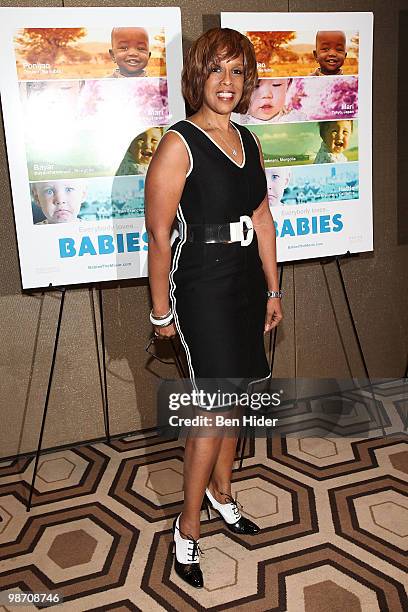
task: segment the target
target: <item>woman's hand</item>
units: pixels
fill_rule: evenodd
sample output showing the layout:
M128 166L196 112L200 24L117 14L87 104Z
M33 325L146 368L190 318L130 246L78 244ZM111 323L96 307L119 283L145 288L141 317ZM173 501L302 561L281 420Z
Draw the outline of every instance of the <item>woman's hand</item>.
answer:
M170 324L164 327L161 327L153 326L154 330L154 336L160 339L169 340L170 338L174 338L177 334L174 323L170 323Z
M267 306L265 319L264 334L270 331L279 324L283 317L280 298L274 297L276 298L268 298L267 302Z

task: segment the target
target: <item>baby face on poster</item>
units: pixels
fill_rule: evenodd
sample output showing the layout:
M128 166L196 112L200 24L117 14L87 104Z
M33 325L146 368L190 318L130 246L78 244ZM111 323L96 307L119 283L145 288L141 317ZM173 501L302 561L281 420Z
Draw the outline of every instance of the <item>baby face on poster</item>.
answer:
M344 31L318 31L316 35L316 49L312 52L319 66L318 72L311 74L317 76L319 73L323 75L329 75L342 74L341 69L347 56L346 47L346 36Z
M328 122L320 122L319 128L321 137L329 152L336 154L342 153L349 147L349 143L353 128L353 122L350 120L342 120L344 121Z
M78 216L86 195L86 186L83 180L61 180L40 182L31 184L31 191L32 197L37 206L40 207L46 219L40 224L55 224L80 221Z
M111 57L117 65L119 76L126 77L134 77L145 76L145 68L151 55L149 48L149 37L146 29L139 27L127 27L129 28L120 27L112 29L111 38L112 47L109 51Z
M289 183L291 176L291 171L289 167L272 167L265 170L267 182L267 190L269 206L281 206L284 192Z
M133 157L136 163L148 166L152 157L156 150L162 135L162 129L158 127L151 128L140 134L133 140L129 148L129 151Z
M284 109L287 91L291 83L291 79L285 79L259 79L256 87L252 95L248 113L250 116L267 121L278 115Z

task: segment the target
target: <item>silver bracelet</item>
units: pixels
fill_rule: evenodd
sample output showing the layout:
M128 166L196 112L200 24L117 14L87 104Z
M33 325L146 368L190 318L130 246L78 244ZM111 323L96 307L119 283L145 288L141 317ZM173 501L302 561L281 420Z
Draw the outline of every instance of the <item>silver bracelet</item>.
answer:
M282 291L280 290L277 291L269 290L267 292L267 297L270 298L282 298Z
M153 308L150 313L153 318L157 320L161 320L166 319L169 315L170 317L171 311L172 313L171 307L168 312L166 314L158 316L155 316L153 313Z

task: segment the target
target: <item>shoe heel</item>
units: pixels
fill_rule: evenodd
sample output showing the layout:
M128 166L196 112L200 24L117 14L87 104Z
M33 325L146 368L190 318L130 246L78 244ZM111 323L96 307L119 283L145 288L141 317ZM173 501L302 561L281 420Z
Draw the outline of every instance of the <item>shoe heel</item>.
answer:
M211 518L210 504L208 499L206 495L205 498L205 503L208 519L210 522Z
M175 539L175 533L177 517L176 517L173 522L172 527L172 533L173 541L171 542L170 549L171 554L175 555L176 546Z

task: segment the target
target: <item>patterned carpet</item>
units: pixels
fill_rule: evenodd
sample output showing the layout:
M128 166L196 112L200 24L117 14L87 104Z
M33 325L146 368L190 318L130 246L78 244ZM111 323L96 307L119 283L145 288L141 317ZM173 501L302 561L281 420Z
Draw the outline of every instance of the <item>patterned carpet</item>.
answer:
M162 440L154 430L114 440L111 444L91 444L41 455L31 513L25 508L33 466L32 458L0 462L0 592L57 591L65 597L59 611L199 611L206 610L318 612L397 612L407 610L408 487L407 382L395 381L375 386L375 398L387 432L384 437L370 410L368 435L351 437L325 431L325 423L313 417L313 430L307 429L307 418L300 434L247 440L243 467L234 471L233 490L245 513L263 528L256 537L239 537L229 532L218 517L210 519L202 512L202 562L206 588L197 591L181 582L172 570L171 519L181 510L183 447L181 440ZM337 428L347 430L358 411L337 419ZM362 392L348 394L348 400L362 405L372 400ZM308 410L296 409L303 414L313 414L313 405L307 404ZM1 611L18 609L3 603ZM33 605L20 608L26 610L39 609Z

